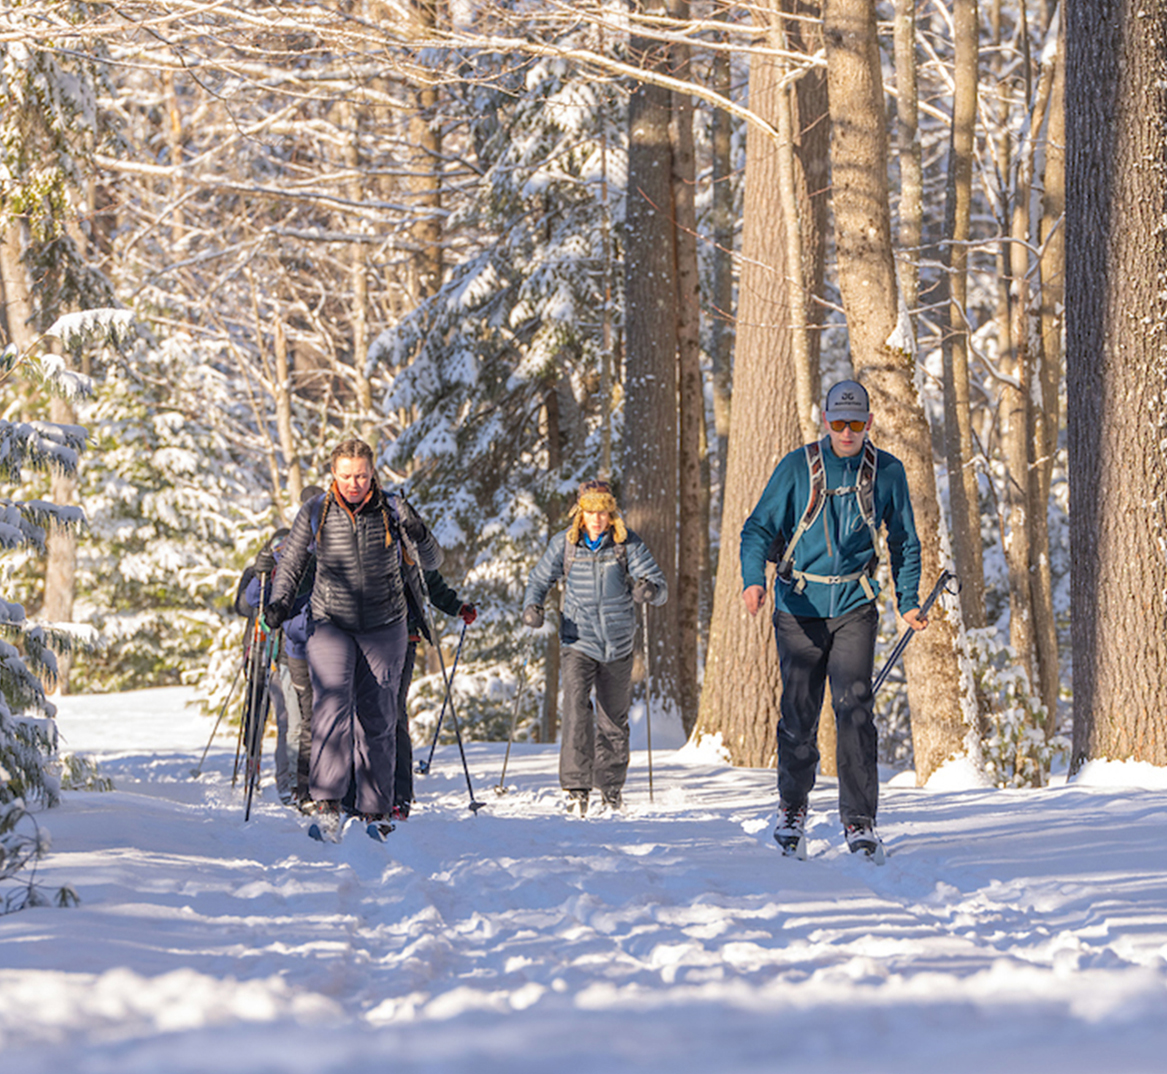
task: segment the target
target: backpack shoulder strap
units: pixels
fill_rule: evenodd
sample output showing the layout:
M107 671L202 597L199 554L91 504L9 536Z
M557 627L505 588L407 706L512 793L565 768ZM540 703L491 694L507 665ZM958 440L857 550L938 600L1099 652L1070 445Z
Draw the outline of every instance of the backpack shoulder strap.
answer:
M863 459L861 463L857 486L857 499L861 514L871 534L873 547L877 549L878 524L875 517L874 502L874 490L877 466L877 450L869 438L864 441Z
M565 538L563 569L563 577L566 581L576 556L578 545ZM628 555L626 543L616 543L614 547L616 560L621 566L625 574L628 575Z
M810 480L810 489L807 503L801 519L785 549L778 567L780 576L788 576L792 566L794 550L801 537L813 523L821 511L825 502L826 482L821 443L817 440L806 444L804 448Z
M328 494L314 498L309 505L309 521L314 543L318 539L322 516L323 505L327 495Z

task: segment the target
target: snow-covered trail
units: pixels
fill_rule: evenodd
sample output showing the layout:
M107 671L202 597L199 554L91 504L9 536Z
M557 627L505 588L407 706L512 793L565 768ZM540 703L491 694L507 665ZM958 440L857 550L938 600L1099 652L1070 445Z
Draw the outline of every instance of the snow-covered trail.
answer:
M655 756L656 802L648 803L641 755L635 757L625 816L574 821L560 814L553 747L519 746L512 752L506 796L495 796L503 747L475 744L468 753L481 812L472 814L456 749L443 746L431 775L419 778L420 811L379 846L355 828L338 847L308 841L302 820L267 794L248 825L229 782L234 742L213 746L201 780L190 779L211 724L181 711L182 691L153 691L112 699L66 698L59 722L72 747L95 753L119 789L107 794L68 793L62 808L43 815L55 843L40 879L75 885L84 902L76 910L35 909L0 919L0 1050L4 1071L349 1071L369 1062L398 1069L495 1073L599 1068L623 1071L775 1071L1163 1071L1167 1046L1167 789L1075 785L1036 792L930 791L885 784L880 825L892 855L881 869L842 850L829 782L813 798L809 862L783 859L772 843L773 772L731 769L694 750Z

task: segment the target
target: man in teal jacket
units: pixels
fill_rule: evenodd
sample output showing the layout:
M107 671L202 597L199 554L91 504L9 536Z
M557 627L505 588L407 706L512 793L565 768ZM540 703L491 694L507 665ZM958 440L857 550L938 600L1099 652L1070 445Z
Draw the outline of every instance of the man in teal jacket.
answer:
M898 459L866 442L872 421L867 392L857 381L836 383L827 394L823 415L826 437L786 455L774 471L761 498L742 528L740 551L744 602L751 615L756 615L764 603L766 558L778 561L774 621L783 687L778 736L779 814L774 836L785 852L804 856L807 800L814 783L818 759L817 732L825 685L829 677L836 724L840 815L849 849L876 855L880 845L874 826L878 797L877 742L871 685L878 614L875 602L880 587L873 576L878 559L877 530L884 525L899 611L910 628L922 630L928 621L919 611L920 553L904 467Z

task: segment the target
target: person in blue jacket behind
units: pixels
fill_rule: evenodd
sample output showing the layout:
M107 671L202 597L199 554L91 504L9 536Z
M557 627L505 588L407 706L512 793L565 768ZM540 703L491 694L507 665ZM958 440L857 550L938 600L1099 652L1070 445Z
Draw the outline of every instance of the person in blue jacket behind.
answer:
M909 627L921 631L928 621L919 611L920 551L903 463L892 455L866 443L873 421L866 389L855 380L837 382L827 393L823 414L826 437L789 453L780 461L742 530L740 552L744 604L756 616L765 599L767 558L778 562L774 620L782 683L778 732L778 785L780 800L775 838L786 853L804 854L807 804L818 764L817 733L825 686L829 678L836 724L840 815L849 849L875 855L881 846L874 827L878 800L877 739L871 686L878 613L875 603L880 588L873 575L878 559L877 530L884 525L899 611ZM818 511L809 510L816 487Z
M581 485L570 528L555 535L529 578L524 597L523 623L536 630L543 625L546 594L560 578L564 579L560 626L563 703L559 773L570 813L585 816L592 787L600 790L605 809L619 810L629 761L629 714L636 619L634 603L665 604L668 594L666 579L643 540L625 526L608 482L590 481ZM596 700L594 719L590 699L594 688Z

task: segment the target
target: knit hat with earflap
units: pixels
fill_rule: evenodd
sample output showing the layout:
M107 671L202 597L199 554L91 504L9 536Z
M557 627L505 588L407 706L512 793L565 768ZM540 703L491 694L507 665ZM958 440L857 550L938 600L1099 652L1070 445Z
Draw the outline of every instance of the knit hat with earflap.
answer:
M611 529L615 543L624 543L627 538L627 529L620 515L616 500L609 484L603 481L591 480L580 485L577 502L570 511L571 525L567 538L570 543L578 544L583 524L583 512L607 511L611 517Z

